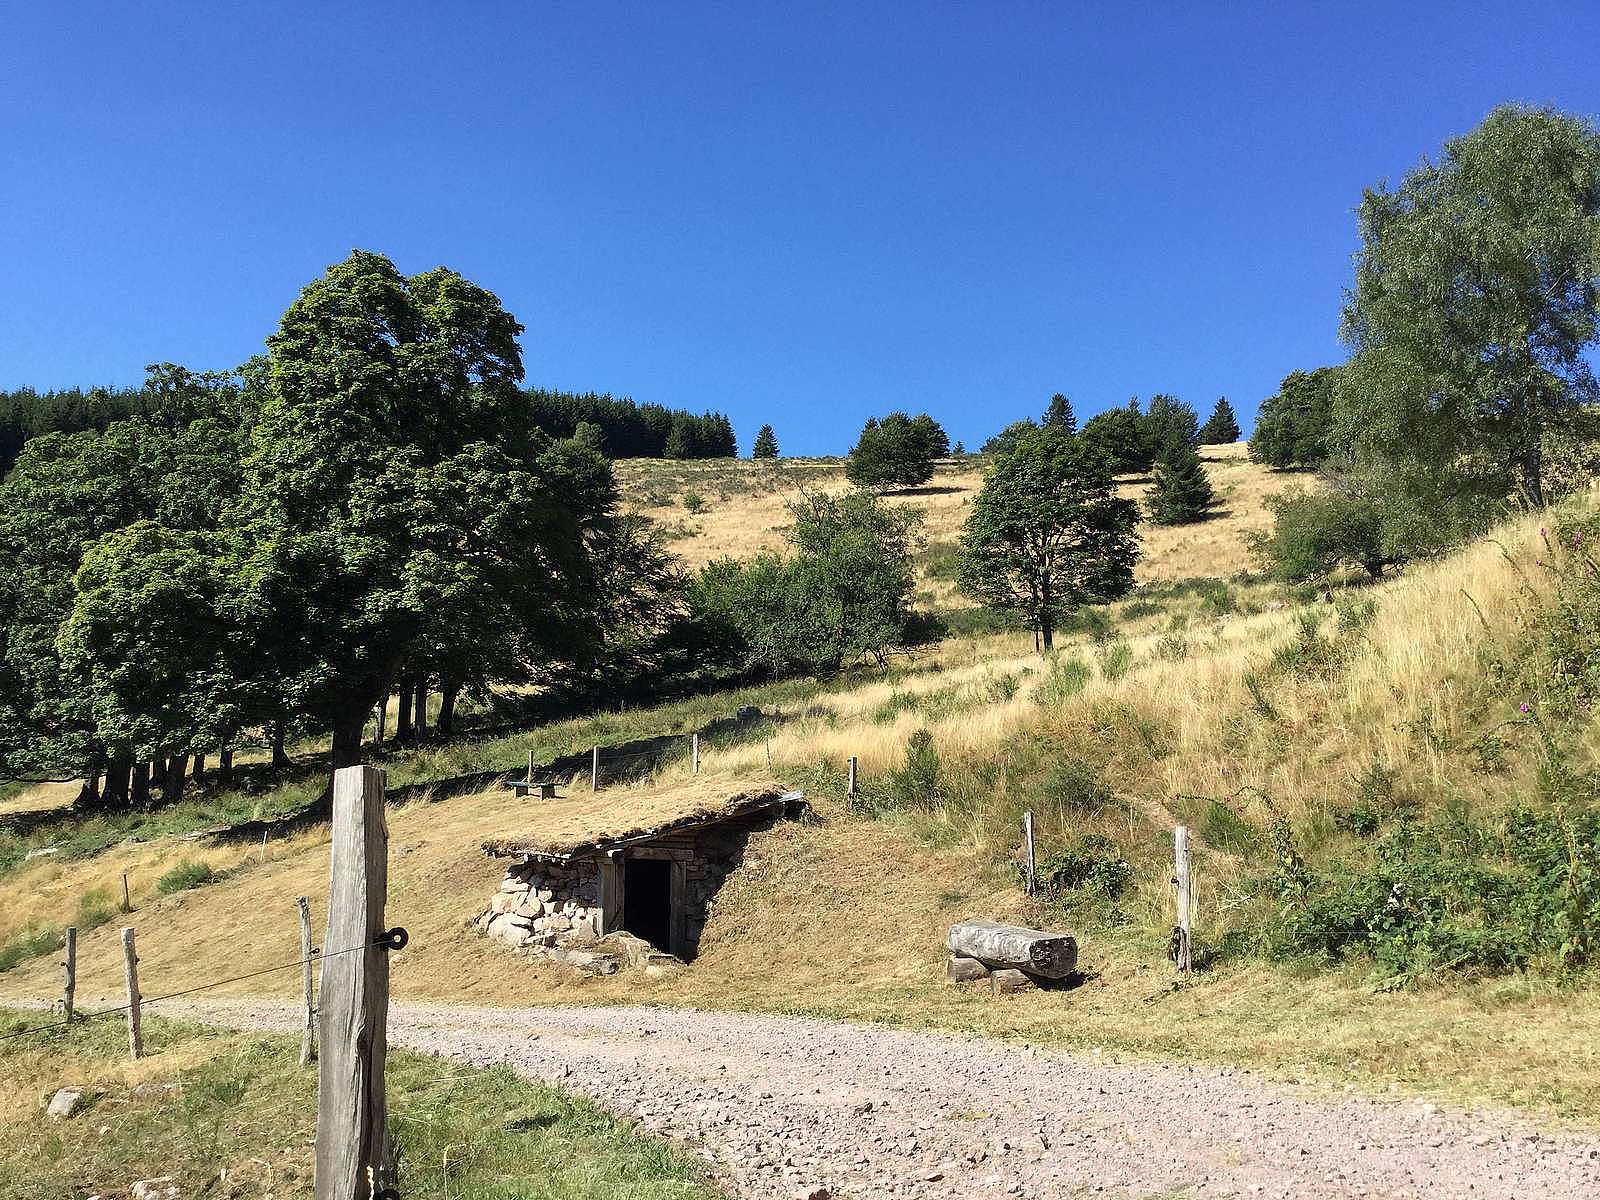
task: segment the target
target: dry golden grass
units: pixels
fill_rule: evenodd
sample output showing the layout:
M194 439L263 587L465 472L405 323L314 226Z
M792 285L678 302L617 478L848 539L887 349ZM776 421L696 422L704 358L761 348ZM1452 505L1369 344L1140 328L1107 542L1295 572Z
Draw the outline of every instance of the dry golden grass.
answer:
M624 500L634 510L688 536L675 537L670 546L692 568L723 556L744 559L783 548L783 531L790 521L787 506L802 489L836 491L848 489L841 461L785 459L776 466L745 460L710 460L698 463L674 463L658 460L626 460L617 464ZM1179 527L1141 526L1143 557L1137 571L1138 582L1168 581L1202 576L1229 577L1251 567L1244 535L1271 523L1265 499L1294 487L1311 485L1306 477L1276 472L1250 462L1244 443L1201 448L1218 502L1210 520ZM955 542L982 482L981 471L963 461L942 462L926 487L884 497L888 504L918 508L925 514L923 532L929 545ZM947 580L922 578L920 585L941 605L962 603ZM1148 480L1129 477L1118 488L1123 495L1142 500L1149 490ZM687 491L701 496L705 506L699 513L688 513L681 501Z

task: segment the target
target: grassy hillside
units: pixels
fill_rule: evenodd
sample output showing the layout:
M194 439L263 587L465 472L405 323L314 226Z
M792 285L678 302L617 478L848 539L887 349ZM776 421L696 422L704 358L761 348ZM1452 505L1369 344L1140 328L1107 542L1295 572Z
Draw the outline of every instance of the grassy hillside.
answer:
M616 464L624 498L631 508L652 518L670 534L673 549L693 568L718 557L744 558L783 547L782 532L789 522L786 506L802 490L844 490L843 460L780 459L775 461L733 460L690 461L628 460ZM1142 582L1167 582L1204 576L1229 577L1250 567L1244 535L1270 523L1264 498L1308 483L1307 477L1272 471L1249 461L1245 444L1202 447L1202 456L1219 501L1211 519L1191 526L1142 528L1143 557L1135 577ZM974 458L942 462L928 485L885 497L889 504L915 507L925 512L924 534L928 544L921 579L924 601L947 607L966 604L937 565L953 548L982 480L980 460ZM1150 490L1147 477L1126 477L1119 490L1125 496L1142 499Z
M1302 862L1320 904L1367 880L1357 870L1373 844L1451 851L1411 863L1419 890L1430 874L1493 881L1515 866L1489 837L1508 802L1523 801L1546 823L1574 797L1551 788L1593 767L1600 740L1557 676L1550 641L1563 619L1549 543L1535 520L1517 520L1466 550L1373 587L1344 589L1336 604L1303 601L1258 580L1154 581L1083 622L1051 660L1038 659L1026 634L954 639L877 672L789 683L392 756L391 918L412 930L413 945L394 962L397 996L521 1004L546 1000L642 1001L812 1011L1266 1065L1276 1071L1506 1100L1580 1114L1600 1111L1600 1052L1590 1034L1600 1003L1584 981L1539 958L1528 975L1453 960L1427 940L1406 949L1424 967L1398 972L1374 954L1388 943L1271 946L1287 857ZM482 839L529 826L538 810L486 784L482 772L516 768L530 747L545 762L595 743L655 746L618 796L686 775L683 734L746 702L764 705L765 722L708 738L703 759L712 778L770 770L812 796L820 820L763 833L716 901L697 962L679 978L587 980L516 958L466 928L500 875L476 848ZM134 860L141 879L203 855L223 877L173 897L135 889L145 987L153 995L294 958L293 897L326 894L325 829L258 844L161 836L91 855L10 861L0 880L0 941L57 922ZM980 914L1067 925L1081 935L1088 983L1075 990L998 1001L942 983L940 939L950 921ZM1036 812L1043 857L1091 846L1101 865L1127 862L1132 884L1120 895L1024 899L1009 864L1022 809ZM1181 820L1195 829L1202 973L1177 987L1163 955L1171 923L1170 828ZM110 924L80 940L81 992L116 994L121 961ZM58 989L54 956L40 951L0 977L0 994L46 999ZM1439 938L1499 937L1493 922L1468 906L1421 931ZM864 795L852 811L843 804L843 760L861 758ZM295 979L290 972L239 983L227 991L290 993ZM305 782L290 781L251 799L258 807L288 806ZM69 837L69 826L44 820L16 845ZM1262 489L1277 481L1240 462L1238 487ZM928 730L938 763L906 754L919 730ZM1583 503L1551 517L1593 519ZM742 510L729 486L729 525Z

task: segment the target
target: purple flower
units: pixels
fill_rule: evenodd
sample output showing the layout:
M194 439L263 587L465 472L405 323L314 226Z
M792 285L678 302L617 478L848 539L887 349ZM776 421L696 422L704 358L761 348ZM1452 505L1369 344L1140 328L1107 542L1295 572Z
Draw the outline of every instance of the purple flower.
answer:
M1526 702L1519 703L1519 711L1525 714L1530 713L1530 705Z

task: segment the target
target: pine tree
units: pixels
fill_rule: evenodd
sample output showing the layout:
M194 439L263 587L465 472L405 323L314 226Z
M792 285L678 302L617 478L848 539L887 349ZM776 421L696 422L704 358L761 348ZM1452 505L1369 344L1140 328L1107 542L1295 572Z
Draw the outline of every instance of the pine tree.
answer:
M1226 396L1219 398L1210 417L1199 432L1199 443L1205 445L1233 444L1240 439L1241 431L1234 412Z
M1044 424L1059 427L1069 434L1075 434L1077 430L1077 421L1069 400L1062 393L1056 393L1051 399L1044 418Z
M1171 442L1164 449L1154 468L1152 490L1148 501L1151 521L1159 525L1173 525L1189 523L1203 519L1214 497L1213 491L1196 450L1181 442Z
M752 457L758 459L776 459L780 453L774 430L770 424L763 424L760 429L753 444Z

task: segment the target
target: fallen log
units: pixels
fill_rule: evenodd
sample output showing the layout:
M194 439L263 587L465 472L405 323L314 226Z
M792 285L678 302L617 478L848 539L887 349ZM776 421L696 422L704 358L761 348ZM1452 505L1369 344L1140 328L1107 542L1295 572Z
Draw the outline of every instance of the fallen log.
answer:
M977 959L992 969L1017 969L1032 975L1050 979L1066 978L1076 968L1077 946L1074 938L1069 935L979 920L952 925L947 936L947 947L951 954Z
M1006 994L1037 989L1040 985L1034 977L1020 970L1007 968L994 971L988 976L992 994Z

